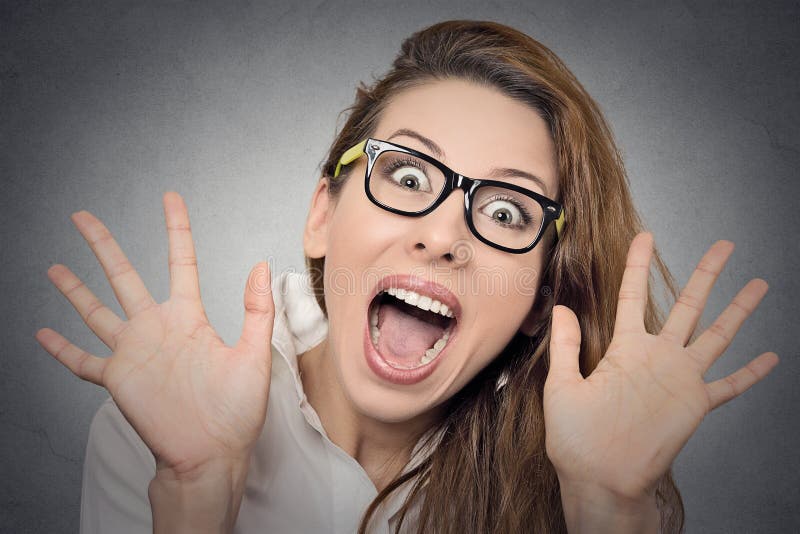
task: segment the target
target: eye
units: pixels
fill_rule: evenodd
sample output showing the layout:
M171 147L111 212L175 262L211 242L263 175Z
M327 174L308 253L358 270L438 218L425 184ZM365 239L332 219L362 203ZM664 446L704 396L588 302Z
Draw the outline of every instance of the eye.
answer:
M482 212L491 218L493 222L505 227L513 227L524 228L532 222L532 218L525 208L524 205L512 197L498 194L489 199L481 208Z
M384 175L398 186L398 187L412 191L428 192L432 191L430 180L422 169L422 164L415 159L403 159L390 162L384 170Z

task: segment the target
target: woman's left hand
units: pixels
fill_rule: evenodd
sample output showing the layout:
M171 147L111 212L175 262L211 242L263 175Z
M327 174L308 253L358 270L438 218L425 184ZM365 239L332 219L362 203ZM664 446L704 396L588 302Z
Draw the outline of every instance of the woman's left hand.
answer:
M705 254L677 301L660 333L652 335L645 330L644 319L653 242L651 233L639 233L631 244L620 290L614 333L607 352L590 376L584 379L579 370L580 327L575 314L566 306L556 306L553 311L550 351L550 367L544 390L544 415L546 427L546 449L562 485L585 492L598 491L637 503L654 494L657 481L670 467L674 459L707 414L717 407L739 395L767 375L778 362L777 354L770 352L762 354L734 373L710 383L704 381L704 374L726 349L744 321L754 310L767 291L767 283L760 279L750 280L711 326L692 343L686 346L697 324L712 287L733 249L733 243L719 240Z

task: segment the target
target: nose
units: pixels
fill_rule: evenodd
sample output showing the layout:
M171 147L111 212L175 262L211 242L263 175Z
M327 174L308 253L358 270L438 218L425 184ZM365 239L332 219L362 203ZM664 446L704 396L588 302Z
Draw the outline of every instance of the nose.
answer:
M474 241L464 219L464 192L457 189L450 194L436 209L424 216L410 219L410 229L407 240L407 247L409 254L426 264L433 262L437 262L450 267L461 267L470 261L474 254Z

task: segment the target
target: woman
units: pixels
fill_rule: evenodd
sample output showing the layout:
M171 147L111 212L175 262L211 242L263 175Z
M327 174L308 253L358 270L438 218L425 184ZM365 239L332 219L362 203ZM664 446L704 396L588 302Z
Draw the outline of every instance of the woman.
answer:
M450 21L424 29L406 40L390 72L371 87L362 87L328 155L310 207L304 236L309 278L281 275L273 288L266 263L254 267L245 292L245 319L241 339L227 348L208 323L200 301L195 254L185 205L176 193L164 195L170 252L170 299L157 305L103 224L85 211L72 217L104 267L128 320L113 315L64 265L51 267L49 276L114 354L106 360L87 354L50 329L41 329L36 339L78 376L107 388L112 397L92 424L84 481L82 530L178 532L277 531L536 532L674 532L682 529L683 509L669 466L706 414L764 377L779 360L766 352L732 375L706 385L702 378L767 291L764 280L751 280L705 333L691 339L711 287L732 251L732 243L721 240L708 249L665 321L654 305L647 279L652 259L674 298L673 284L631 202L621 160L597 105L551 51L524 34L495 23ZM311 288L319 307L309 306Z

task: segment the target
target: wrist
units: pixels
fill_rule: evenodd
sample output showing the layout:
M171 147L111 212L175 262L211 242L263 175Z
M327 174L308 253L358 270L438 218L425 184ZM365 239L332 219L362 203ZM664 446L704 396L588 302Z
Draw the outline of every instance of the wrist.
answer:
M595 485L565 483L560 481L562 505L569 534L588 532L595 533L658 533L660 529L660 516L656 503L654 492L635 496L623 495Z
M224 459L212 461L188 472L179 473L174 470L166 468L158 468L155 476L149 486L148 491L153 517L153 533L165 532L176 533L186 532L216 534L232 532L235 523L244 489L249 459L232 461Z

